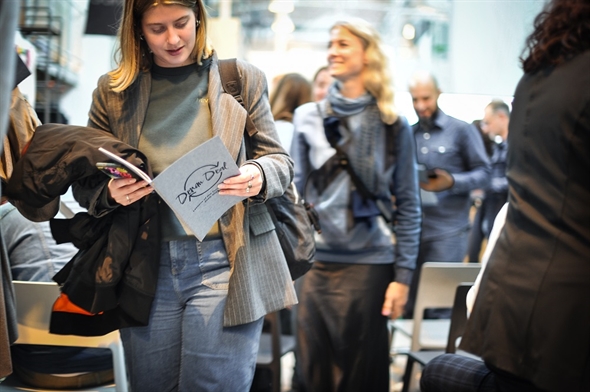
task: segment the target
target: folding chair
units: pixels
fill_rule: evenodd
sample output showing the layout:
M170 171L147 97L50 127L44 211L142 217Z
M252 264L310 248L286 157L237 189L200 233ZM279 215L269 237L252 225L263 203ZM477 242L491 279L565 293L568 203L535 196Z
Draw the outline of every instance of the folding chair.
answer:
M423 320L424 310L428 308L452 308L456 289L458 285L464 282L474 283L481 267L478 263L426 262L422 267L420 280L417 293L413 320L394 320L391 324L392 341L396 332L404 334L411 339L410 351L429 350L441 350L446 347L450 324L450 319Z
M445 353L455 353L458 345L459 338L463 335L467 321L466 296L473 283L462 283L456 288L450 323L450 327L445 350L437 350L411 351L407 353L407 360L405 372L403 378L403 385L402 392L408 392L413 370L413 365L417 363L424 367L433 359ZM461 351L462 355L472 356L473 355Z
M55 283L49 282L13 281L16 300L16 308L18 328L18 338L15 344L26 344L102 348L108 348L112 351L115 388L117 392L127 392L128 388L123 348L118 330L105 335L88 337L73 335L63 335L53 334L49 332L50 317L53 304L60 294L59 286ZM4 391L7 386L0 383L0 390ZM36 391L32 388L26 389L30 391Z

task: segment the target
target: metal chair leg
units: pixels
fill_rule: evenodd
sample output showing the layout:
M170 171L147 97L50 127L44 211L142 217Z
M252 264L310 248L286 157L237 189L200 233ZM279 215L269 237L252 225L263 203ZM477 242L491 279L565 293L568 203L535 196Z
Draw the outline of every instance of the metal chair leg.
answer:
M411 356L407 355L407 361L405 371L403 377L403 383L402 392L408 392L410 386L412 373L413 371L414 360Z

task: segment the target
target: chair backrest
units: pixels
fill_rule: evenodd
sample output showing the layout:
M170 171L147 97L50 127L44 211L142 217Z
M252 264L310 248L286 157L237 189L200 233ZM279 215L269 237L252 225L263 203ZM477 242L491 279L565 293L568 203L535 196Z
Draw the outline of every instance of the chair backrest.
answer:
M467 322L467 312L466 299L468 291L472 287L472 283L462 283L457 286L452 311L447 346L445 351L448 353L456 353L457 341L463 335Z
M29 344L42 345L110 348L113 354L113 365L116 391L128 391L123 349L118 330L105 335L89 337L85 336L53 334L49 332L49 326L53 304L60 294L59 286L55 283L50 282L12 281L15 293L18 330L18 338L15 344Z
M414 311L411 351L417 351L423 348L420 338L424 309L429 308L452 308L456 290L458 285L464 282L473 283L477 276L481 267L479 263L425 262L422 267Z

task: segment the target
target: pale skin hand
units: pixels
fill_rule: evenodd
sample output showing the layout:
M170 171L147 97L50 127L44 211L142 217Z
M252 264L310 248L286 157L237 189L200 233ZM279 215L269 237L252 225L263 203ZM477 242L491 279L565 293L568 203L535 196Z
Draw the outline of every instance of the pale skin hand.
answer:
M402 314L403 310L408 298L409 286L407 285L396 282L391 282L388 287L385 294L385 298L382 309L382 315L390 318L391 319L396 319Z
M451 188L454 184L454 180L451 174L445 170L437 168L433 169L436 174L436 178L429 178L427 183L420 182L420 187L426 191L437 192L445 190Z
M262 188L263 182L262 175L258 166L251 164L246 164L240 168L240 174L227 179L222 183L218 185L219 193L220 195L224 195L253 197L259 194Z
M126 206L131 204L141 199L145 196L153 192L154 190L145 180L138 181L132 177L127 179L111 179L108 184L108 188L109 196L116 202L121 205Z
M219 195L250 196L256 196L262 188L262 175L257 165L246 164L240 170L241 174L228 179L218 186L220 190ZM138 181L132 178L130 179L112 179L108 184L109 196L116 202L121 205L126 206L134 203L155 190L145 181Z

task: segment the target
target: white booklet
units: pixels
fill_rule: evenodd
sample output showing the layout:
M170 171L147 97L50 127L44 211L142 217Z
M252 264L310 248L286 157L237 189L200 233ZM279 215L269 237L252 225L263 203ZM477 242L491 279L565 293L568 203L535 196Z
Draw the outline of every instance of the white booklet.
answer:
M246 197L238 196L220 196L217 186L227 178L240 174L239 169L229 152L219 137L215 136L187 153L172 164L153 179L140 169L118 156L102 148L98 149L115 161L122 164L150 184L175 213L181 223L189 233L194 234L201 242L213 225L227 210Z

